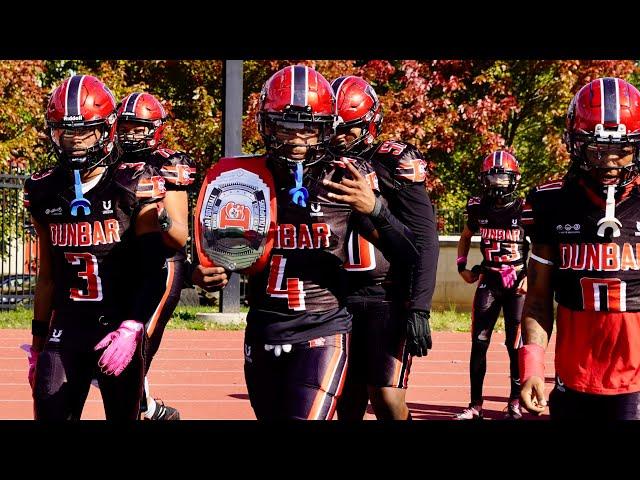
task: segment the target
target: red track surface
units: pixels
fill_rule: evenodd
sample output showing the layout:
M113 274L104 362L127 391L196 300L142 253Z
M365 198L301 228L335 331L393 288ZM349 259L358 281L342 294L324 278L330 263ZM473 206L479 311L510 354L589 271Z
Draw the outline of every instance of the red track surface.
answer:
M149 374L152 395L179 409L183 419L254 419L244 382L243 367L243 331L206 331L168 330ZM407 401L414 419L448 419L467 405L469 392L468 364L470 349L469 333L434 332L435 350L430 352L428 357L414 358L407 395ZM0 330L0 419L32 419L31 393L27 381L27 366L26 353L19 349L21 344L29 343L31 339L28 330ZM508 358L504 342L504 334L494 333L488 355L488 364L484 387L484 413L486 418L502 418L509 391ZM105 419L99 390L92 387L83 414L83 419ZM553 344L546 355L547 396L552 387L553 369ZM367 413L367 419L374 419L373 414ZM534 419L531 415L525 413L525 418Z

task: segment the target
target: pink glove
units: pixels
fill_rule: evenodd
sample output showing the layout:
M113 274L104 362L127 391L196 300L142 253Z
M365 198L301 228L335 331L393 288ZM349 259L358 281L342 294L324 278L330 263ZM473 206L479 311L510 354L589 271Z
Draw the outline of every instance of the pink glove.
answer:
M28 380L31 387L33 389L35 382L35 378L36 368L38 357L40 352L36 351L33 347L29 346L28 355L29 370L28 373Z
M99 360L98 364L104 373L117 376L127 367L131 360L138 344L142 338L144 326L141 322L134 320L127 320L122 322L119 328L106 336L95 346L94 351L107 347Z
M500 270L500 274L502 279L503 286L506 288L511 288L514 284L517 278L517 274L515 268L511 265L503 265Z

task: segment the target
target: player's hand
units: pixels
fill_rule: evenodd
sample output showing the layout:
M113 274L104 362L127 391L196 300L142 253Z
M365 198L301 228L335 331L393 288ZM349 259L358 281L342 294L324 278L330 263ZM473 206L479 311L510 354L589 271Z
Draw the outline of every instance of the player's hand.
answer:
M94 348L95 351L106 348L99 360L98 364L104 373L111 375L118 376L125 369L132 359L138 344L142 340L144 329L143 323L135 320L127 320L122 322L119 328L105 336Z
M527 289L528 285L527 281L527 277L525 276L516 290L516 294L523 295L527 293Z
M28 362L29 366L28 375L28 380L31 387L33 389L35 382L35 377L37 362L40 352L36 350L30 345L28 353Z
M359 172L352 162L345 161L345 168L352 178L344 177L339 183L333 182L327 179L323 180L323 184L333 191L327 194L331 198L349 205L357 212L367 215L371 214L374 210L376 198L369 181Z
M544 379L538 376L531 376L521 388L521 404L530 412L537 415L541 415L545 410L547 405L547 401L545 397L544 386Z
M464 279L466 283L471 284L475 283L479 278L479 273L477 273L467 269L466 269L461 272L460 271L460 276Z
M501 276L502 283L504 288L508 289L512 287L517 279L517 273L515 269L512 265L502 265L499 272Z
M407 324L407 344L410 354L420 357L428 355L428 350L432 348L432 341L429 321L430 313L426 311L410 311L408 315Z
M227 285L229 276L226 270L222 267L205 267L201 265L197 265L192 274L192 280L193 284L198 286L207 291L212 291L220 289Z

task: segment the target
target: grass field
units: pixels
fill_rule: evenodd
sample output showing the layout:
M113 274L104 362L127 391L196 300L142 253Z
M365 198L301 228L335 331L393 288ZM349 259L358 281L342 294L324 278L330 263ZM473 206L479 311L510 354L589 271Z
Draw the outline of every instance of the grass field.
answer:
M244 329L244 324L220 324L208 321L196 320L196 314L200 312L211 313L212 307L187 307L181 306L176 309L167 328L172 329L207 330L240 330ZM453 307L446 311L432 312L430 324L433 331L469 332L471 325L470 313L456 311ZM19 308L15 310L0 311L0 328L25 328L30 329L33 316L32 309ZM501 316L494 331L503 331L505 326ZM247 311L247 307L241 307L242 313Z

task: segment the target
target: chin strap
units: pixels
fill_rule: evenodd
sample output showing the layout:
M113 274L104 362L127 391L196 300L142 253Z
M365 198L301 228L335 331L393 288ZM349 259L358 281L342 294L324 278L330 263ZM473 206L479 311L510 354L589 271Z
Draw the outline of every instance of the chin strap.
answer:
M598 236L604 237L607 229L612 228L612 237L620 237L620 231L621 223L615 216L615 199L616 185L609 185L607 188L607 194L605 212L605 216L596 223L599 227L597 233Z
M308 191L303 185L303 167L302 163L297 163L296 168L294 175L295 187L289 190L289 193L292 197L292 202L297 205L305 208L309 195Z
M82 190L82 184L79 170L74 170L74 181L75 199L71 203L71 216L77 216L78 212L78 208L82 208L85 216L89 215L91 211L90 205L90 201L84 198Z

